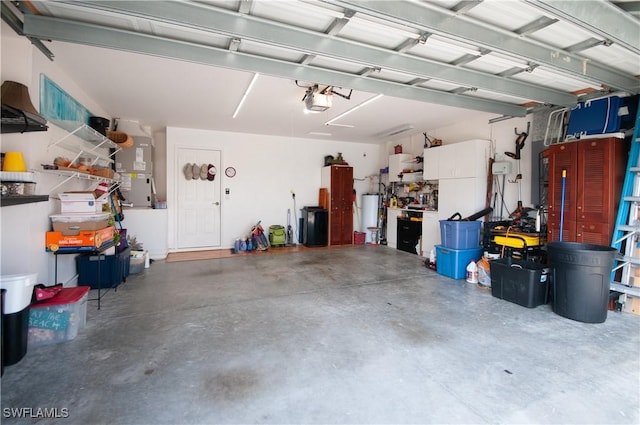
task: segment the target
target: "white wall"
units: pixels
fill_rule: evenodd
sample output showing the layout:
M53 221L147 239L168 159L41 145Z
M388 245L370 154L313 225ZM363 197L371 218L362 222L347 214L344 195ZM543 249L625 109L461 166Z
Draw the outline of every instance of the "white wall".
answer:
M313 140L168 127L167 132L167 188L169 215L169 251L176 251L175 220L176 179L181 177L182 171L175 160L178 147L205 148L221 151L221 169L219 173L223 194L226 187L230 189L229 199L222 195L221 217L222 227L221 248L230 248L236 238L245 236L259 219L265 230L271 225L287 225L287 209L291 209L292 224L297 230L297 224L294 220L294 206L291 191L295 193L296 208L295 214L299 219L302 206L318 206L321 172L326 154L336 156L340 151L344 158L354 169L355 189L359 196L370 191L371 181L367 176L378 175L380 168L386 166L386 157L381 159L381 147L377 144L321 141ZM223 169L232 165L237 171L237 175L231 179L224 176ZM377 178L375 178L375 188L377 192ZM354 213L354 224L358 224Z
M59 213L59 201L51 199L47 202L34 203L0 208L0 275L31 273L38 273L38 283L54 284L54 255L45 251L45 234L50 228L49 214ZM39 86L40 74L44 73L96 115L109 116L96 104L53 62L48 59L25 38L17 35L2 20L1 31L1 82L8 80L16 81L27 86L33 104L39 111ZM49 130L45 132L38 132L2 134L0 140L0 148L1 152L14 151L22 152L28 169L41 170L41 163L51 163L55 156L62 154L59 148L48 148L50 144L66 133L62 130L50 125ZM58 281L70 285L75 285L75 255L60 255L58 265ZM49 194L49 190L61 180L52 175L36 174L37 194ZM85 183L72 182L65 185L63 190L80 190L86 188Z
M504 152L515 152L516 128L518 133L527 131L527 122L532 120L531 115L523 118L515 118L491 124L485 119L473 121L464 121L459 124L435 129L427 130L430 139L437 138L442 140L444 144L451 144L467 140L476 139L491 140L494 157L496 161L508 161L512 163L512 173L505 178L506 183L504 192L505 204L505 211L503 215L505 219L516 209L519 198L519 185L515 183L518 170L517 161L506 156ZM531 139L527 137L521 156L520 164L522 201L524 207L531 207L531 185L538 182L532 182L531 163ZM394 145L402 144L404 153L420 154L424 145L424 137L421 133L407 138L386 142L386 155L392 155ZM501 201L497 200L494 216L500 214ZM498 189L494 184L494 194ZM500 185L503 179L499 177Z

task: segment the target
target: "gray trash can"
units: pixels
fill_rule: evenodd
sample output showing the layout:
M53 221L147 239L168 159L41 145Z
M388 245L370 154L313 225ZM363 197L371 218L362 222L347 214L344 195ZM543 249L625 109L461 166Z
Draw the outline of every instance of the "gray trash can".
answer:
M570 319L587 323L601 323L605 321L607 316L611 275L614 261L617 250L609 246L571 242L549 242L547 246L549 262L552 270L552 308L555 313Z

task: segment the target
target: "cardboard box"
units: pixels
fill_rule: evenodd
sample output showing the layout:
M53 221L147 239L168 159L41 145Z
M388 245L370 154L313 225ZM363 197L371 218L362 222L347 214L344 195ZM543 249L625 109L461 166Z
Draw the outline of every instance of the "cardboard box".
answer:
M81 231L78 235L72 236L65 236L60 232L55 231L46 233L46 238L45 245L47 250L52 252L69 250L78 251L92 251L113 240L115 229L112 225L103 229L95 231Z
M51 215L50 218L52 222L53 231L60 232L65 236L76 236L82 231L93 231L103 229L107 227L110 213L106 212L105 213L91 214L65 214Z
M102 203L96 199L94 192L68 192L64 193L60 193L59 196L61 203L61 214L78 213L90 214L102 211Z
M624 305L623 311L629 313L640 316L640 298L632 297L628 295L626 301Z

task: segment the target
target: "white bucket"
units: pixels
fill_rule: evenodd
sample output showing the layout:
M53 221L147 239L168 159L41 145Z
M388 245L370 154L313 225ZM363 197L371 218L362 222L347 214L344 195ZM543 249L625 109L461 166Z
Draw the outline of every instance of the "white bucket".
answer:
M0 288L7 289L4 298L4 314L10 314L22 311L31 304L33 289L37 282L37 273L31 274L24 274L6 275L0 276Z

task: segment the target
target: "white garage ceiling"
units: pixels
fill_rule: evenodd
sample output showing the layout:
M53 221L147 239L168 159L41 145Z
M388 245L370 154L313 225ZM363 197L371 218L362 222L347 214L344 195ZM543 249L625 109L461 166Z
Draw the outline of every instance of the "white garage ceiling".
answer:
M470 119L523 116L532 109L547 105L572 106L586 93L621 91L638 94L640 87L640 27L635 2L530 0L476 0L400 1L333 0L231 1L40 1L16 2L17 9L3 2L2 18L20 33L30 38L114 117L134 118L156 130L176 126L298 137L374 142L426 131ZM315 84L331 98L332 106L322 113L304 114L306 88ZM255 75L257 79L235 119L234 112ZM374 97L373 101L344 116L339 116Z

